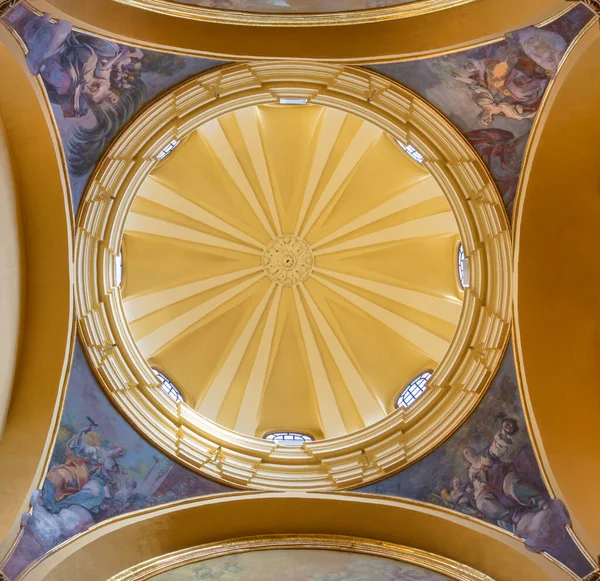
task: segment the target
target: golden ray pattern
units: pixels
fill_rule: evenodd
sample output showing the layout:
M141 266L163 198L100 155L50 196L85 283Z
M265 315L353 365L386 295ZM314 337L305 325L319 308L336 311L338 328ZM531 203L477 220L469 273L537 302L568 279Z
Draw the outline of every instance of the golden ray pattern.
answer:
M204 123L160 163L142 183L124 228L124 311L142 356L169 376L186 396L186 403L208 419L243 434L260 437L270 430L284 429L307 433L318 439L336 437L376 423L392 411L397 394L419 372L436 367L448 349L461 314L462 292L456 283L455 252L459 236L457 225L443 192L425 168L410 158L388 134L369 122L340 110L317 105L287 106L274 104L242 108Z

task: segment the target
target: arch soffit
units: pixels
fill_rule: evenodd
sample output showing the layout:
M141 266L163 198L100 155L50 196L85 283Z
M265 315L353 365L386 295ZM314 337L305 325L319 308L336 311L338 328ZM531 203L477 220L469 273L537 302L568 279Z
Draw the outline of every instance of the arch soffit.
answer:
M513 269L514 317L513 335L519 384L532 440L549 488L569 505L575 532L592 555L598 554L600 547L599 511L590 506L590 500L596 497L593 490L600 474L599 462L572 462L574 449L583 458L598 459L594 429L597 406L589 404L598 398L594 382L589 380L597 372L589 367L597 360L583 346L574 348L573 339L580 336L579 330L582 301L586 281L590 281L593 297L597 293L594 281L597 274L590 270L589 256L578 252L582 247L595 248L588 237L583 243L580 236L597 228L579 219L583 215L590 217L597 215L595 196L598 175L588 170L597 167L589 121L595 110L600 90L597 73L592 73L600 48L600 32L596 18L569 51L537 116L524 162L520 186L516 197L513 223L514 265ZM565 309L566 319L571 319L573 334L564 335L565 326L546 314L553 311L557 300L576 307ZM569 409L573 411L566 416L564 407L555 404L565 396L566 381L580 387L570 396ZM548 251L548 237L554 237L565 253L562 258ZM563 113L571 108L576 94L581 115L574 117ZM579 192L571 204L565 204L564 193L567 181L568 189ZM535 294L541 284L549 284L553 287L543 295ZM577 360L566 354L578 352L582 358ZM549 357L548 342L555 355ZM568 335L568 346L560 340ZM580 87L585 84L587 90L583 94ZM568 284L577 278L578 285ZM557 268L557 264L564 264L567 268ZM590 204L584 211L582 203ZM569 222L573 228L564 230ZM556 282L564 276L565 283ZM566 155L565 144L570 146Z
M0 27L0 68L4 77L11 81L0 85L0 112L11 151L23 224L23 249L24 267L27 274L24 289L23 340L19 350L17 367L5 429L0 442L0 462L3 474L11 476L0 479L0 539L5 539L0 548L0 555L17 534L21 514L28 509L30 492L44 472L57 425L66 384L74 339L71 268L73 220L66 171L51 110L40 81L29 74L21 47L5 28Z
M251 26L195 20L140 9L130 3L112 0L37 0L36 9L71 22L78 29L150 49L164 50L175 53L231 60L247 60L281 58L323 60L356 63L392 62L427 57L463 49L503 38L505 32L555 19L571 7L555 0L530 0L524 3L519 0L488 0L484 2L460 3L454 7L399 19L342 26Z

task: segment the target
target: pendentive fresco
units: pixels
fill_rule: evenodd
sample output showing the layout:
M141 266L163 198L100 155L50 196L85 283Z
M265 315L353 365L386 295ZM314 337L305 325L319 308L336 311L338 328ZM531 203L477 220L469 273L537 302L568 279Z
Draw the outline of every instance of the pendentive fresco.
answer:
M80 347L76 345L63 414L49 469L42 486L32 496L30 512L23 516L23 535L1 570L14 580L25 568L63 541L113 516L186 498L231 490L187 470L148 444L115 410L94 377ZM396 475L361 490L366 493L414 499L449 508L493 524L520 537L532 551L546 551L582 577L593 569L566 532L570 519L563 502L550 497L541 478L528 435L517 385L512 349L478 409L448 441L423 460ZM434 104L458 126L482 156L503 195L507 210L511 212L528 136L544 94L567 49L593 15L584 5L577 5L559 19L539 29L532 27L507 35L504 40L480 48L423 60L374 66L374 70L404 84ZM32 74L41 76L51 102L69 165L74 207L77 207L91 172L117 132L150 100L189 77L223 63L216 61L143 50L74 31L71 24L18 6L3 20L28 46L27 62Z
M570 44L594 14L585 6L581 3L563 16L541 28L529 27L506 35L502 41L473 49L428 59L378 65L370 68L405 85L426 99L446 115L461 131L476 149L488 167L502 196L510 218L530 131L546 90Z
M63 20L54 21L47 13L42 16L33 14L22 5L18 5L7 15L7 20L28 48L27 63L31 73L40 76L43 81L56 118L67 158L75 210L78 205L91 172L110 143L125 124L146 104L169 88L194 75L220 65L220 61L186 57L131 47L73 30L71 23Z
M361 492L412 499L445 507L498 526L522 538L529 550L536 552L545 551L581 575L589 573L591 567L578 550L565 527L570 525L569 513L561 500L551 498L543 482L535 457L525 421L517 383L513 352L510 345L501 366L483 400L462 427L445 443L418 463L384 480L361 489Z
M81 347L77 341L61 422L51 460L49 471L40 490L34 492L31 500L32 508L31 514L24 514L22 521L24 531L17 547L3 569L10 579L15 579L28 565L65 540L113 516L186 498L231 491L231 489L193 473L168 458L145 441L114 408L98 384L89 366Z

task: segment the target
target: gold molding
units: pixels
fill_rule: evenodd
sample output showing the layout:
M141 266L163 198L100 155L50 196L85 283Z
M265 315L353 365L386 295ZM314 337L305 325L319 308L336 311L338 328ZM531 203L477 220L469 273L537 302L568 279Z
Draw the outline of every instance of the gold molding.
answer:
M25 234L27 257L40 279L28 275L28 283L43 289L38 293L28 292L28 324L19 356L19 377L13 388L11 407L13 430L4 433L0 457L5 468L11 475L7 499L2 508L6 509L0 524L5 536L0 535L0 570L9 558L23 533L20 523L22 514L30 509L30 493L44 480L51 458L65 400L72 366L76 339L73 288L70 278L75 236L75 220L66 160L55 116L41 76L31 76L25 60L24 44L6 20L0 20L0 65L13 79L12 91L6 86L3 114L12 129L13 137L20 136L25 141L19 146L14 139L13 163L23 158L19 187L21 210L26 213ZM49 323L41 313L57 313L63 308L67 310L63 352L60 358L60 372L55 375L46 359L55 347L48 347L48 337L58 329L56 321ZM33 437L28 443L29 457L16 454L10 441L24 431ZM37 173L30 184L24 176L30 174L31 160L28 145L34 144L39 158ZM39 224L59 224L56 215L65 216L60 231L65 233L64 248L56 228L46 231ZM45 196L42 204L37 197L42 186L49 195L56 187L61 196ZM28 103L27 116L22 115L23 103ZM36 432L40 434L39 454L34 453L38 445ZM35 428L31 426L32 413L37 416ZM51 249L46 242L50 236L54 242ZM15 89L20 94L20 99L14 99ZM44 295L43 302L35 294ZM49 254L42 252L43 248L49 250Z
M112 0L120 3L165 15L214 23L261 26L300 26L304 27L317 26L332 26L362 24L418 16L470 3L475 0L413 0L407 3L394 6L339 12L306 14L292 13L259 13L204 7L184 4L171 0Z
M136 7L117 0L89 0L83 4L77 0L36 0L36 7L23 0L35 13L49 12L55 17L70 20L75 30L146 49L231 62L282 59L305 61L309 60L360 65L406 62L457 53L501 41L506 31L532 25L540 27L558 19L575 7L567 2L552 5L552 0L535 0L544 4L543 10L523 8L523 3L506 6L507 0L490 0L484 12L479 1L456 7L456 13L468 12L468 17L455 14L453 10L433 12L422 17L428 20L427 26L421 26L414 37L415 25L421 23L404 18L372 24L383 26L381 38L368 31L370 25L319 27L263 27L264 37L257 52L257 43L253 41L253 26L217 26L198 20L172 19L168 27L151 25L160 14L150 10L139 11ZM140 21L135 34L124 24L137 17ZM450 18L457 20L450 38L445 38ZM444 30L442 46L430 40L441 36L430 31ZM348 47L352 46L369 47L368 57ZM473 20L486 20L473 31L467 24ZM483 24L490 21L496 24L490 27ZM506 14L521 14L517 19ZM311 40L302 40L309 32ZM467 29L461 35L464 23ZM523 14L515 8L526 10Z
M337 551L369 555L405 563L430 570L458 581L493 581L492 578L462 563L418 549L355 537L332 535L272 535L268 536L249 537L195 547L165 555L134 566L112 577L107 581L146 581L154 576L182 566L229 555L248 552L288 549L311 549Z
M266 62L225 66L189 80L146 108L122 133L103 158L88 185L78 213L75 255L76 273L76 309L81 340L100 383L127 419L154 445L189 468L230 486L268 490L294 489L335 490L357 487L386 477L419 460L449 437L476 407L500 365L510 334L511 306L511 235L504 207L489 172L467 141L446 118L415 94L387 78L359 68L317 63ZM186 404L174 402L163 393L152 370L140 352L127 325L119 288L114 281L114 258L119 254L126 216L141 183L157 163L158 153L173 139L183 139L204 122L241 107L278 101L281 96L306 98L312 103L334 107L367 119L403 143L415 146L425 157L424 164L441 187L452 207L471 268L471 286L465 293L461 318L449 349L430 380L426 394L409 408L397 410L376 424L342 437L306 443L301 449L287 450L267 441L239 434L204 418Z

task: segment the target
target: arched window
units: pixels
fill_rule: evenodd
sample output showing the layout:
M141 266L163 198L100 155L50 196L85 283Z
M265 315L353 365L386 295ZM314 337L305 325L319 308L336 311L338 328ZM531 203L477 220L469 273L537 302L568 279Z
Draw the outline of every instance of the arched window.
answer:
M433 374L428 371L421 374L410 382L397 399L396 406L398 408L403 407L407 407L414 403L426 390L426 384Z
M121 286L122 280L123 268L122 255L120 252L115 258L115 282L117 286Z
M264 436L265 439L276 442L279 445L293 447L301 447L305 442L309 442L314 440L312 437L306 434L294 432L274 432Z
M170 380L157 370L153 369L155 374L161 382L162 389L170 398L176 402L183 402L184 399L181 393Z
M470 275L469 262L468 258L465 256L464 249L462 244L460 242L458 252L458 270L460 282L463 288L469 288L469 283Z
M307 104L308 100L307 98L293 97L281 97L279 98L279 102L280 104L295 105L303 105Z
M173 140L158 154L157 158L159 162L161 160L163 159L175 149L179 143L179 141L177 140Z
M419 163L423 163L424 157L418 150L411 145L405 145L397 139L398 143L404 151L408 153L413 159Z

